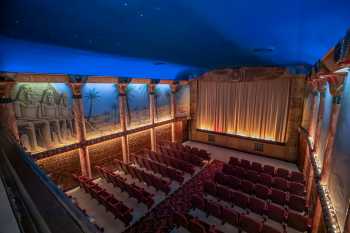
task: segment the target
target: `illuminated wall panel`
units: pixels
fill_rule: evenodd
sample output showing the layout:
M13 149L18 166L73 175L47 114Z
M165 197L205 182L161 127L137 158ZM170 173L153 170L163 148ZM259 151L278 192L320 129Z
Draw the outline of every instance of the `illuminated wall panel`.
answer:
M350 194L350 145L349 141L350 135L350 84L349 80L350 76L348 76L345 85L344 93L342 99L342 105L337 126L337 129L333 151L330 171L331 173L329 187L331 197L335 208L337 213L339 223L342 230L345 222L347 206L349 206Z
M332 107L332 97L329 91L329 85L326 85L327 89L325 95L324 104L325 102L324 108L324 112L323 119L321 127L321 131L319 145L320 145L317 152L316 152L321 163L320 163L322 166L324 155L324 151L326 143L326 139L329 125L330 118Z
M155 128L156 134L156 143L158 144L162 141L171 141L171 124L165 124L167 125L160 126Z
M116 132L120 130L119 107L119 100L117 87L113 84L104 84L88 83L83 86L82 92L84 108L84 114L86 126L87 138L95 138L104 135L110 134Z
M27 150L34 152L39 152L76 142L75 135L75 130L72 109L72 93L69 87L63 83L18 83L13 90L12 95L14 102L15 113L19 132L20 140Z
M116 159L122 160L123 156L122 155L122 149L121 138L117 138L115 139L96 144L88 147L92 172L93 177L97 177L98 175L97 171L95 166L100 166L109 168L113 169L114 168L113 163L114 165L113 160Z
M151 149L151 145L150 130L146 130L144 131L128 135L128 139L129 151L130 154L134 153L137 154L142 153L144 149Z
M133 128L150 123L150 119L149 100L148 86L145 84L128 84L126 91L126 115L127 127L129 128Z
M188 140L188 134L187 121L185 120L183 121L179 121L175 123L175 141L179 143L181 143L187 140Z
M169 84L157 84L155 88L155 113L156 111L155 117L155 121L158 122L166 120L169 120L171 117L171 104L170 106L171 98L171 88Z
M182 85L180 86L179 86L175 96L176 96L176 116L188 116L190 111L190 90L189 85Z
M75 150L59 154L46 158L38 160L37 163L48 175L50 175L52 180L58 185L62 186L63 190L67 190L75 187L79 184L73 179L72 175L73 173L77 174L81 174L81 170L79 158L79 150Z

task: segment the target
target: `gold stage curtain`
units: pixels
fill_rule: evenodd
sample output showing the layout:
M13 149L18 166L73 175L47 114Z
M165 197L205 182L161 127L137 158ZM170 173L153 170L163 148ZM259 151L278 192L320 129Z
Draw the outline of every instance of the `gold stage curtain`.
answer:
M268 80L256 81L245 81L241 82L225 81L199 80L197 114L197 128L217 132L267 140L279 142L285 142L290 91L291 82L290 78L277 78Z

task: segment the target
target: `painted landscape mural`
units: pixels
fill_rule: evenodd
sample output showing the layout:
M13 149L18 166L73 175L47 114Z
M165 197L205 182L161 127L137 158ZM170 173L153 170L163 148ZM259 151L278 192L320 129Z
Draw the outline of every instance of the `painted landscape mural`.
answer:
M119 102L118 97L119 96L117 88L114 84L102 84L88 83L83 86L82 93L84 108L84 113L87 136L89 138L94 138L102 135L106 135L111 133L116 132L120 129Z
M150 123L150 118L149 99L148 88L147 84L128 84L126 91L126 118L127 126L130 130L130 128L134 128L138 126L143 125Z
M14 101L14 107L21 144L29 151L34 152L38 152L54 148L60 146L70 144L75 142L75 132L73 115L72 110L72 94L70 89L66 84L60 83L18 83L12 93L12 98Z
M169 120L171 117L171 103L170 105L171 97L171 88L169 84L157 84L155 88L155 121L158 122L166 120Z
M176 115L179 116L188 116L190 111L190 90L189 85L183 85L179 86L175 96L176 96Z

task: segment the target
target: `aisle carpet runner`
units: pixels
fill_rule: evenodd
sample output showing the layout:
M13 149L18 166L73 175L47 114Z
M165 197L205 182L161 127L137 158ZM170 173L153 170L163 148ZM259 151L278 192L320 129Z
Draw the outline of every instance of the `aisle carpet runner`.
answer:
M203 186L204 182L209 180L213 180L214 176L217 171L222 169L223 163L220 161L214 160L205 168L197 175L185 184L178 190L166 199L152 210L138 222L129 228L124 231L124 233L163 233L170 232L174 226L172 217L174 212L187 213L191 207L191 197L196 194L200 194L203 193Z

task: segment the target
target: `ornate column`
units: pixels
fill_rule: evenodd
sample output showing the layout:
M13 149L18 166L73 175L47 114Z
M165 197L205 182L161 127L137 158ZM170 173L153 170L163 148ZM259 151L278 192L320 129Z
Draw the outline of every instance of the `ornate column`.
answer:
M314 182L314 171L310 160L308 159L309 162L307 163L309 164L308 169L307 179L306 196L306 202L309 206L310 205L311 199L312 190ZM309 152L307 156L310 157L311 155L310 156Z
M324 116L324 112L325 104L326 81L324 80L320 80L318 83L318 90L320 94L320 98L318 112L317 118L316 127L314 138L314 150L317 154L318 149L320 145L319 144L321 132L322 124Z
M122 146L123 162L128 163L129 161L129 156L128 139L126 134L124 133L127 131L126 122L126 94L127 84L125 83L118 85L119 89L119 105L120 123L122 132L124 132L123 136L122 137Z
M172 84L171 87L171 120L172 118L171 127L171 139L173 143L176 141L175 121L176 115L176 96L177 86L176 84Z
M310 87L311 100L311 106L309 118L309 122L307 130L310 133L308 134L314 136L315 124L316 119L313 118L313 115L314 117L317 106L317 99L318 93L317 88L314 81L310 81L309 84L311 88ZM314 141L314 138L311 139Z
M319 197L317 197L316 206L314 212L312 224L312 233L318 233L321 220L322 216L322 208L321 203Z
M151 132L151 149L152 151L156 151L156 136L154 124L155 120L155 95L155 84L150 84L149 87L149 91L150 115L150 120L152 125Z
M71 87L73 94L73 109L76 134L77 139L80 144L79 153L81 169L82 175L87 176L91 178L92 177L90 160L89 153L87 146L85 145L86 137L86 131L84 113L82 98L81 91L83 84L81 83L69 83L70 88Z
M327 78L330 86L330 90L332 97L332 108L326 141L322 170L321 174L320 181L322 185L326 185L328 182L330 174L330 165L333 148L334 141L336 130L338 120L341 106L341 100L343 92L343 87L345 75L341 74L341 75L335 74Z
M5 80L7 79L1 80L1 77L0 80L0 124L4 127L8 129L10 133L14 136L17 141L19 141L19 135L17 126L16 122L16 118L14 110L13 102L11 98L11 92L16 83L12 80Z

